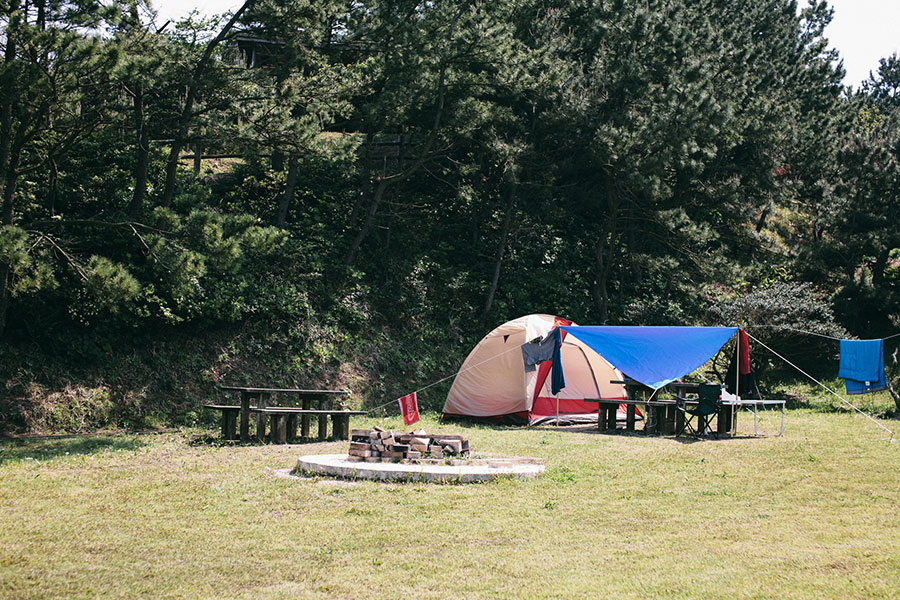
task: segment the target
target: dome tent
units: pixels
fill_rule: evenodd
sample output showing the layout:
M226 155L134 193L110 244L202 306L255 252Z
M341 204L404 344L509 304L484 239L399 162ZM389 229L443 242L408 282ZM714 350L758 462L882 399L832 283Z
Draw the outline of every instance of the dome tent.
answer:
M533 424L556 420L558 410L561 422L571 423L596 421L598 404L587 400L626 400L625 385L610 382L623 380L623 374L573 336L564 336L560 351L566 379L566 386L556 399L550 392L550 361L542 362L535 371L526 371L520 346L531 340L544 336L557 326L575 325L571 321L550 315L532 314L507 322L487 334L470 353L456 375L443 408L444 415Z

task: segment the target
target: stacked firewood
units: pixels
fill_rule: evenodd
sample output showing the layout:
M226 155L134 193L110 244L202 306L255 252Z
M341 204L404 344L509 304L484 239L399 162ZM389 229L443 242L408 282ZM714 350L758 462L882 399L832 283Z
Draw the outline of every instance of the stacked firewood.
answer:
M428 434L422 429L404 434L376 426L370 430L355 429L351 431L351 440L349 452L350 457L393 460L402 459L439 459L456 456L468 456L470 452L469 441L458 435L440 434Z

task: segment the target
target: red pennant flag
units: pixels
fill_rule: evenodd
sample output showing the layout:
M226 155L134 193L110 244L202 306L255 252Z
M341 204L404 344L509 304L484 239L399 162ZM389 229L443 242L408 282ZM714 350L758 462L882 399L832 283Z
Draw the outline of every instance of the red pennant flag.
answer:
M748 335L743 329L739 329L739 367L741 375L746 375L751 372L749 350Z
M416 393L414 391L412 394L402 397L398 400L400 404L401 412L405 425L409 425L419 420L419 415L418 410Z

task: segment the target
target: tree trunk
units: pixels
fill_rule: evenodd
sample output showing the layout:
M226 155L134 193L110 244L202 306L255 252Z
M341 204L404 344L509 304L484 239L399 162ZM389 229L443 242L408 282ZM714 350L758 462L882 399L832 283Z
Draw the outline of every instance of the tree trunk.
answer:
M3 174L2 205L2 225L9 225L13 224L13 204L17 175L18 164L17 156L13 156L7 167L7 172ZM4 335L7 318L8 300L8 291L10 268L8 263L0 261L0 337Z
M279 173L284 170L284 153L279 149L275 148L272 152L271 159L271 167L273 171Z
M46 0L40 0L36 3L37 5L37 12L36 23L38 27L41 31L44 31L46 27Z
M595 255L595 278L592 293L597 310L600 324L606 324L608 320L609 307L608 280L612 265L617 237L617 226L618 196L612 185L607 184L607 214L606 223L603 234L598 239L594 247Z
M884 281L884 275L889 256L889 249L884 248L880 251L872 267L873 281L873 285L880 286Z
M598 314L600 324L606 324L608 319L608 289L607 284L608 270L605 265L603 253L604 251L602 238L597 240L595 247L595 278L592 290L592 294Z
M129 211L130 218L137 219L142 212L148 184L149 154L149 129L145 122L143 100L143 84L137 84L133 101L133 114L137 135L136 156L134 174L134 188Z
M356 221L359 214L363 207L370 181L371 146L374 135L370 132L366 132L366 140L363 145L363 150L360 162L359 181L359 192L351 210L350 216L347 222L348 226L352 226Z
M374 192L373 199L366 217L365 221L350 247L344 261L344 265L349 267L353 264L356 255L362 243L366 237L372 225L388 184L386 179L380 179Z
M48 183L47 202L47 210L52 215L56 215L58 192L58 178L59 174L58 170L58 166L55 159L51 157L47 160L50 168L50 174Z
M13 138L12 123L12 109L15 97L13 81L2 81L4 90L0 102L0 197L2 197L2 225L12 225L13 209L12 201L16 179L17 161L12 159ZM0 261L0 338L5 331L8 303L8 284L10 268L6 262ZM10 20L5 31L6 43L4 62L8 65L15 61L17 46L17 28L12 26L15 20ZM19 0L11 0L7 14L11 15L19 9ZM7 69L6 77L15 78L14 70Z
M292 155L289 160L288 171L285 186L278 208L276 224L277 228L285 229L288 210L294 198L299 169L297 155Z
M516 181L514 177L510 183L505 215L501 231L501 237L494 265L491 282L483 310L481 316L481 320L485 321L492 307L492 305L498 286L504 256L512 223L516 194Z
M201 144L197 142L194 147L193 172L193 176L194 180L199 179L201 171L202 163L202 155L203 149Z
M167 158L165 182L162 201L164 207L170 206L174 196L179 156L186 142L188 133L193 117L193 108L198 91L200 74L206 69L214 50L227 35L244 12L253 4L255 0L246 0L233 15L216 37L208 43L201 58L192 73L188 84L188 88L178 127Z
M434 119L432 123L431 130L418 158L408 167L392 175L379 177L372 202L364 224L352 243L343 263L348 267L352 265L358 250L369 231L384 194L386 188L389 184L402 182L414 173L430 158L431 148L436 140L440 128L445 107L445 99L446 95L445 82L447 63L442 61L438 73L436 88L437 96ZM463 13L463 8L452 19L448 33L448 39L452 38L452 34L458 19Z
M2 81L3 92L0 96L0 196L3 196L8 170L12 145L12 108L15 101L14 82L10 81ZM17 45L17 28L13 27L14 20L7 25L6 36L6 46L4 56L5 65L11 65L15 60ZM12 14L19 9L19 0L11 0L8 14ZM11 79L15 77L15 71L9 67L5 76Z

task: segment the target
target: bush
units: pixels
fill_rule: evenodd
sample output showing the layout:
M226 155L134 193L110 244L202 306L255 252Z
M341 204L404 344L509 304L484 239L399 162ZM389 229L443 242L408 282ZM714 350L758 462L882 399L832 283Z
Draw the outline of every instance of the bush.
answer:
M839 351L838 343L834 338L846 338L850 335L837 323L831 307L822 294L811 283L777 282L769 287L740 297L722 302L714 307L713 311L720 322L743 327L753 336L805 370L822 371L826 368L837 367L836 358ZM758 366L764 368L767 362L775 366L782 361L762 348L757 348L755 353Z

